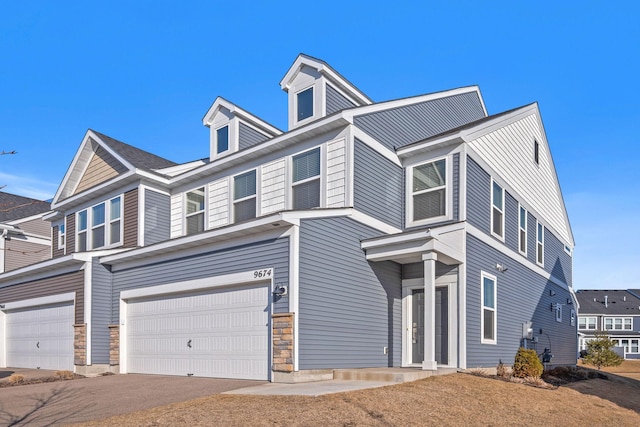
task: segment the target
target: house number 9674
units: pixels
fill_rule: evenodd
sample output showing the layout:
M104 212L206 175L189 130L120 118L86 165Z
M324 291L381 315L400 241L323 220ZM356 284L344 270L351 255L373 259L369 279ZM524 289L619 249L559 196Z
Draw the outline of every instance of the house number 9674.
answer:
M272 271L271 269L266 269L262 270L256 270L253 272L254 278L264 278L271 277Z

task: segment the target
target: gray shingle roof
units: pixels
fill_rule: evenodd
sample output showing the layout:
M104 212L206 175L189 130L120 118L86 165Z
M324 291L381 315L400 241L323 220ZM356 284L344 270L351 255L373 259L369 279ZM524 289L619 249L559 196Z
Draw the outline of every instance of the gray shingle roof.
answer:
M579 290L576 293L580 306L580 313L590 314L619 315L635 315L640 316L640 298L633 293L626 290ZM605 305L605 298L607 302Z
M43 213L50 210L50 203L27 197L12 194L4 192L0 192L0 222L5 222L28 217Z
M141 169L151 170L175 166L176 163L135 147L112 138L99 132L92 130L102 141L135 167Z

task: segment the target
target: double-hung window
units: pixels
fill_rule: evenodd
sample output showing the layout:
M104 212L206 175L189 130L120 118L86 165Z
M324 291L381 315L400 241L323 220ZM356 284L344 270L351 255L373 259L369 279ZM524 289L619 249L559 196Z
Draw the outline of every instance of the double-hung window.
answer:
M556 305L555 303L555 318L556 322L562 322L562 304L557 303Z
M89 249L96 249L104 247L109 247L118 245L122 243L122 197L118 196L105 202L100 203L77 213L76 220L76 251L83 252Z
M221 127L216 130L216 153L219 154L224 152L229 149L229 125L224 125L226 126Z
M234 177L234 200L233 204L234 214L234 222L238 222L254 218L256 217L256 170L250 171Z
M482 335L481 339L481 343L496 344L497 323L497 293L496 278L483 272L481 275L481 297L482 303L481 326Z
M498 184L494 181L492 181L492 226L491 230L492 234L500 238L500 239L504 239L504 189Z
M320 207L320 147L297 155L292 158L292 166L293 172L292 181L293 185L292 192L292 197L293 201L292 205L293 209L308 209L316 207Z
M420 165L414 166L411 173L412 205L410 222L433 219L447 215L446 208L447 203L446 186L446 159L441 159L436 161Z
M632 318L625 318L619 317L615 318L607 317L604 320L604 329L607 330L621 330L619 331L625 330L630 331L633 329L632 322Z
M536 261L538 265L544 266L544 226L538 222L537 225L537 234L536 249L537 247L536 254Z
M66 234L65 225L64 221L59 225L58 230L58 249L64 249L66 245Z
M527 211L524 207L520 206L519 209L519 252L526 257L527 253Z
M201 187L186 193L185 200L186 207L185 211L186 233L188 235L200 232L204 230L205 212L205 187Z
M314 113L314 96L313 87L309 88L301 91L296 94L296 120L299 122L308 118L312 117Z
M583 330L596 330L597 328L597 318L595 317L589 317L579 316L578 321L578 329Z

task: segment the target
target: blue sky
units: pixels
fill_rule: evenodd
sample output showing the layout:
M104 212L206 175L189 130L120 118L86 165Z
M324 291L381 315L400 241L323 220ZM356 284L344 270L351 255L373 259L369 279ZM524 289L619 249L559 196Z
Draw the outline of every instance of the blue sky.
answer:
M0 6L0 150L17 150L18 155L0 157L0 184L9 192L39 198L51 198L68 167L88 127L177 162L208 156L208 132L200 121L218 94L282 129L286 129L286 95L277 84L300 51L325 60L377 102L475 84L479 85L490 115L538 100L575 236L574 285L577 289L640 288L639 228L636 224L640 210L638 159L640 152L640 90L636 81L640 73L640 27L636 22L640 7L636 2L510 2L397 2L392 5L387 2L245 2L187 1L178 3L161 1L63 2L3 2Z

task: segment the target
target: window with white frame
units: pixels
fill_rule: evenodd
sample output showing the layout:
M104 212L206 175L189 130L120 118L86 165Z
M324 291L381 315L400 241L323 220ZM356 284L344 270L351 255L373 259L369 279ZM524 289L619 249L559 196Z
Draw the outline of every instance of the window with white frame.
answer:
M519 252L525 256L527 255L527 210L523 206L519 206Z
M595 338L580 338L579 341L579 349L582 350L587 350L587 346L588 342L595 340Z
M122 244L122 195L108 200L76 213L76 252L83 252L89 249L95 249L116 246Z
M292 209L307 209L320 207L320 191L321 187L320 176L320 147L292 157Z
M187 192L185 196L185 203L186 207L185 212L186 234L188 235L200 232L204 230L205 212L205 188L201 186L200 188Z
M604 317L604 330L625 330L629 331L633 330L633 319L630 317Z
M309 88L301 91L296 94L296 120L299 122L313 116L314 114L314 94L313 87Z
M234 222L238 222L254 218L256 217L256 170L250 171L234 177L234 200L233 204L234 214Z
M482 334L481 341L483 343L495 344L497 341L496 337L497 327L497 292L496 279L495 277L483 272L481 275L481 298L482 304L481 327Z
M216 130L216 153L219 154L224 152L229 149L229 125L224 125L226 126L221 127Z
M541 223L537 223L537 231L536 256L536 260L537 264L544 266L544 227Z
M555 318L556 322L562 322L562 304L555 304Z
M413 166L411 170L411 180L412 192L411 197L412 205L410 222L425 220L429 220L447 215L446 206L446 159L441 159L429 163Z
M578 329L585 330L596 330L597 328L597 318L595 317L591 317L579 316L578 321Z
M494 181L492 181L492 226L491 230L492 234L500 238L500 239L504 239L504 189L498 184Z
M615 344L616 347L623 347L625 355L630 353L634 354L638 354L640 349L639 347L640 341L639 339L631 339L627 338L627 339L614 338L610 340Z
M570 312L570 324L572 327L576 325L576 311L573 309L571 309Z
M63 222L59 225L58 230L58 249L64 249L66 245L66 234L65 223L63 219Z

